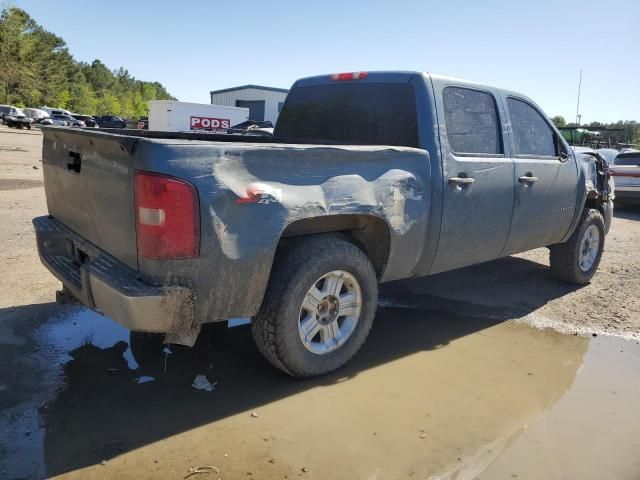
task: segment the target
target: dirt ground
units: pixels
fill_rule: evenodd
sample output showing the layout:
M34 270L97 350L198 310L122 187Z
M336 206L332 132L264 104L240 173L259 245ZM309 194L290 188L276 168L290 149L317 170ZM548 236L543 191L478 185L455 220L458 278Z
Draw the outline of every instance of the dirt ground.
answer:
M640 295L640 208L617 209L598 274L590 285L578 289L556 281L549 273L546 248L433 277L384 285L375 326L362 352L346 368L324 378L297 382L270 368L254 349L246 324L222 333L206 331L194 349L163 352L143 363L132 355L127 331L108 319L76 306L59 306L52 302L59 284L39 262L30 219L46 213L41 164L41 132L0 129L0 478L186 478L195 466L215 466L189 479L283 478L343 479L610 478L637 480L640 476ZM194 391L189 385L199 373L217 385L212 392Z

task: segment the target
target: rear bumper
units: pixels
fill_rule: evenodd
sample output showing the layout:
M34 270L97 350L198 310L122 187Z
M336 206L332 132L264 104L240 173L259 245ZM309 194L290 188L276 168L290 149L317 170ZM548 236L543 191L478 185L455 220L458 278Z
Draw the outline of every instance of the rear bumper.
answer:
M51 217L38 217L33 220L39 255L42 262L82 304L108 316L131 330L148 332L179 333L190 330L193 323L193 294L190 289L179 286L151 286L139 280L137 272L85 240Z

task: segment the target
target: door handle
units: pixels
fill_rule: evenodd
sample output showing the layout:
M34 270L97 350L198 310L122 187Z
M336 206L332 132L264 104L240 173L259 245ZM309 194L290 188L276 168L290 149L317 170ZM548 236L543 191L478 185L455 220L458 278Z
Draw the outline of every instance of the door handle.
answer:
M526 175L518 178L519 183L532 184L538 181L538 177L530 176L531 175Z
M468 185L471 184L475 183L475 179L470 177L450 177L448 181L449 181L450 184L454 184L460 186Z

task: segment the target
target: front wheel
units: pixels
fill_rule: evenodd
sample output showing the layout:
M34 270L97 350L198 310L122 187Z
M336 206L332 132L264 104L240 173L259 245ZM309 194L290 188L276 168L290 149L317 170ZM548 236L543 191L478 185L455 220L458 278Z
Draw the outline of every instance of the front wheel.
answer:
M286 373L295 377L311 377L328 373L347 363L362 346L371 328L377 304L377 280L376 273L366 254L356 246L344 239L332 236L319 236L294 240L289 246L278 253L260 312L252 322L252 332L258 349L269 362Z
M604 247L605 237L605 224L602 215L598 210L584 208L580 222L574 232L566 243L550 246L550 267L555 276L568 283L579 285L587 284L593 277L599 265Z

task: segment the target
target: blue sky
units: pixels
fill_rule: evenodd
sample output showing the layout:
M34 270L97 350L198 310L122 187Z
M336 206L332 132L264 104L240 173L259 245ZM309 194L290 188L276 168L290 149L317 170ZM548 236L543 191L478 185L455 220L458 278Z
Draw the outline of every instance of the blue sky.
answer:
M145 1L15 0L3 3L23 8L47 29L64 38L72 54L81 61L100 59L110 68L125 67L138 79L160 81L180 100L207 103L209 90L250 83L287 88L298 77L332 72L393 69L431 71L505 87L528 94L551 116L558 114L574 121L579 70L584 69L581 108L584 122L629 119L640 120L640 0L527 1L361 1L183 1L165 0Z

